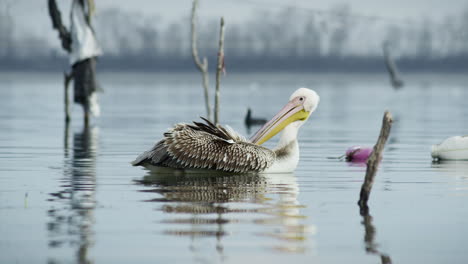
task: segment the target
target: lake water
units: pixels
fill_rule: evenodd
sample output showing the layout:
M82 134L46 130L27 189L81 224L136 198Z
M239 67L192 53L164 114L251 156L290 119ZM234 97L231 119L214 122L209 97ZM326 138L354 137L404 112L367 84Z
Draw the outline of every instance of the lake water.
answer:
M129 164L137 155L151 147L169 127L178 122L190 122L205 114L199 74L161 74L100 73L99 78L105 91L101 96L102 115L87 130L82 124L81 109L75 105L70 127L64 126L62 74L24 73L1 73L0 78L0 263L338 263L468 263L468 162L431 163L430 146L450 136L468 134L468 75L418 74L405 76L406 86L397 92L392 89L386 75L243 74L229 73L223 80L221 108L221 120L243 134L251 135L257 128L247 131L242 122L248 106L252 108L254 116L270 118L285 104L293 91L302 85L316 90L321 97L320 105L299 133L301 159L295 174L235 176L212 175L182 176L159 175ZM366 167L326 158L342 155L347 148L354 145L372 146L376 141L385 109L393 114L394 124L369 201L370 215L361 216L356 204Z

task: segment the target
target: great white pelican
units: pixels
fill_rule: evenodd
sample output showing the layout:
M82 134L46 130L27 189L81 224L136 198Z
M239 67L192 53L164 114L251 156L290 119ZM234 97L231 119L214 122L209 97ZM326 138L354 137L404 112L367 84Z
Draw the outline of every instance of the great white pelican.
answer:
M300 88L292 94L287 104L268 122L248 140L234 131L229 127L223 127L212 123L205 119L205 123L194 122L190 124L179 123L164 134L164 138L155 144L153 148L141 154L131 163L135 166L153 166L187 170L214 170L237 173L256 172L282 173L295 171L299 161L299 147L297 139L298 130L308 119L318 105L320 99L315 91L305 88ZM260 145L282 131L281 136L277 145L274 149L269 149Z

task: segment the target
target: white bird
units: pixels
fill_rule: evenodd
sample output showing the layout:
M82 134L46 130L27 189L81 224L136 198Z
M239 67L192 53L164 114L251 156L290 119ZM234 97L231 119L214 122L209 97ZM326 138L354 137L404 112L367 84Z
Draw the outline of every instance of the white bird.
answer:
M182 124L181 122L164 134L164 138L157 143L152 149L141 154L131 163L135 166L141 165L149 167L153 166L187 170L214 170L239 173L254 172L284 173L294 171L299 161L299 147L297 139L298 130L308 119L311 114L317 107L320 99L315 91L305 88L300 88L292 94L287 104L248 141L229 127L225 128L219 125L215 125L205 119L206 123ZM259 146L283 130L277 146L272 150Z
M431 155L433 159L446 160L468 160L468 135L463 136L454 136L446 139L439 144L432 145Z

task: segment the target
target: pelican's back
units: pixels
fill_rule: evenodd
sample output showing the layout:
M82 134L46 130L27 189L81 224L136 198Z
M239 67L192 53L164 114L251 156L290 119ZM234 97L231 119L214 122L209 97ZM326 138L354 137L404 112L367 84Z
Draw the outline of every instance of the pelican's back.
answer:
M132 164L135 166L143 165L142 166L150 165L178 169L207 169L220 170L230 172L257 172L262 171L271 166L275 160L275 152L266 148L249 142L230 129L215 125L205 119L206 124L196 122L192 125L186 124L178 124L164 134L164 138L160 141L150 150L140 155Z

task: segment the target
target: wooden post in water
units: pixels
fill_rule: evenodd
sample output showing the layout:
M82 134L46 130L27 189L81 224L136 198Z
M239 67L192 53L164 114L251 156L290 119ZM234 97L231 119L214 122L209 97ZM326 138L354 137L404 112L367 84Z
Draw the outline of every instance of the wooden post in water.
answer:
M383 44L383 51L385 62L386 67L389 74L392 87L397 90L403 87L404 83L402 79L400 77L398 69L394 60L390 53L390 49L389 45L391 45L387 42Z
M69 82L71 81L72 77L71 73L69 76L65 71L64 73L64 100L65 120L67 124L70 120L70 116L69 97L69 91L68 86L69 88Z
M207 117L208 120L212 121L211 114L211 109L209 97L209 89L208 66L208 62L206 57L203 58L203 64L198 56L197 43L196 20L196 11L198 4L198 0L194 0L193 3L191 17L191 41L192 55L195 64L198 69L202 74L205 102Z
M217 124L219 123L219 119L220 89L220 84L221 74L224 69L224 19L225 18L221 17L220 26L220 35L219 42L218 59L217 63L216 82L215 102L214 117L214 123Z
M70 135L69 137L70 131L70 122L66 122L65 124L64 131L64 157L67 158L68 158L69 154L69 141Z
M368 211L367 201L368 201L372 187L375 175L378 169L378 166L382 157L382 153L386 142L389 136L393 120L390 112L386 111L384 114L382 126L378 140L373 149L372 153L367 161L367 168L364 181L361 188L360 194L360 198L358 204L360 207L361 211Z

